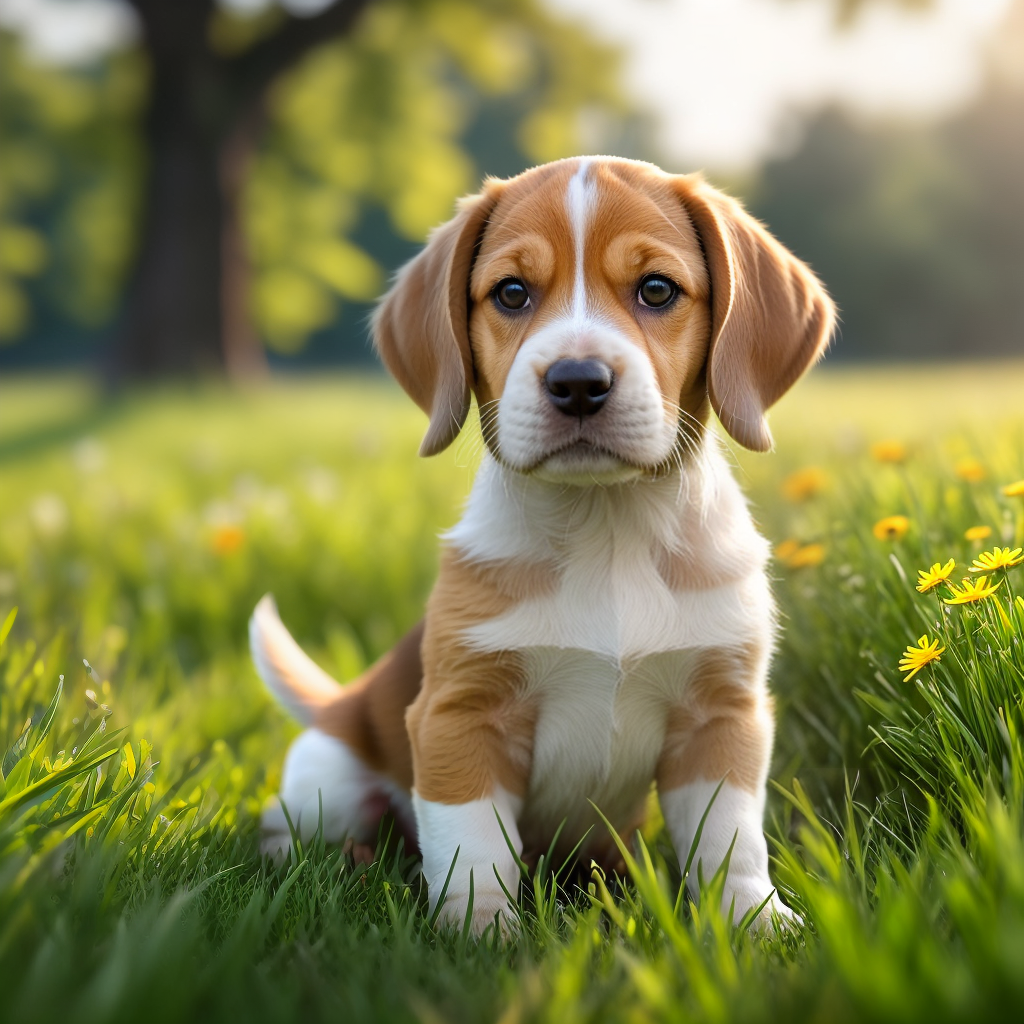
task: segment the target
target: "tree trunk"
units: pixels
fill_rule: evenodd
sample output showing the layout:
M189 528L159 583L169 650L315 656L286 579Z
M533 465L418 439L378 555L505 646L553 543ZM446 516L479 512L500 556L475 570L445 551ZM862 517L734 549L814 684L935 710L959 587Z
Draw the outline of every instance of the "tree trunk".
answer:
M178 74L172 69L154 67L151 85L153 92L146 131L148 171L140 228L140 245L117 348L115 374L128 377L220 371L225 365L221 336L222 244L224 212L217 136L194 117Z
M221 219L221 326L225 368L230 376L236 378L251 378L265 375L268 369L265 354L251 317L250 304L251 267L244 233L243 194L245 179L263 124L263 105L258 101L239 121L221 149L219 167L223 209Z
M114 379L216 372L224 367L220 333L222 204L218 163L221 78L206 45L206 26L212 7L210 0L178 0L172 5L144 2L137 5L143 28L143 41L149 61L149 99L143 126L146 164L138 249L110 369Z
M111 382L166 375L189 376L227 371L235 376L265 372L266 359L248 315L248 266L240 209L240 194L248 159L257 140L261 102L268 85L315 46L348 31L369 0L340 0L311 18L285 17L282 27L233 59L212 51L208 31L215 0L131 0L142 25L142 43L150 64L150 95L143 128L146 151L146 176L137 256L107 368Z

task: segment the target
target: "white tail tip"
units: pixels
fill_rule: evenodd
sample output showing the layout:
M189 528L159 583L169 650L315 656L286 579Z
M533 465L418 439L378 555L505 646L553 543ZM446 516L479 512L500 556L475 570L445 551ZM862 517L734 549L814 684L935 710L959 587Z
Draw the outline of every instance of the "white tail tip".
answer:
M255 666L264 683L281 704L303 725L312 724L319 709L335 700L340 690L339 684L305 654L282 623L272 594L266 594L257 605L249 623L250 649Z

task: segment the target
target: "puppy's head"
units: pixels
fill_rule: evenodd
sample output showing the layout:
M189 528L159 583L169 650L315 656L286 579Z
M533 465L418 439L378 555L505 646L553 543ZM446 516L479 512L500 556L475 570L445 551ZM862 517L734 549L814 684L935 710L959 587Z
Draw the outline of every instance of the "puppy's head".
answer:
M425 249L401 271L379 307L373 324L376 344L389 370L431 419L420 453L433 454L447 447L459 432L476 393L486 442L497 459L512 469L566 482L623 479L656 472L680 459L713 408L727 431L741 444L761 452L772 445L764 413L823 352L835 321L833 307L816 277L734 202L695 176L671 176L648 164L612 158L580 158L544 165L506 181L488 180L480 194L463 200L455 217L433 233Z

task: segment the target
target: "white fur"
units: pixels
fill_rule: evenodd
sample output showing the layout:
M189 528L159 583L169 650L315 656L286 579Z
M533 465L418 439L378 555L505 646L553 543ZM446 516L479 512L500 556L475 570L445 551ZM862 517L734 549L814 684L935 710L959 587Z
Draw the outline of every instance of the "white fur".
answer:
M676 439L676 418L667 416L651 363L636 345L613 328L588 316L581 318L571 314L551 321L523 343L516 355L506 381L497 416L499 450L505 463L518 470L532 470L552 480L587 483L631 479L639 473L637 467L658 465L669 457ZM599 415L579 419L565 415L553 407L542 384L544 375L552 364L563 358L592 358L624 366ZM573 452L558 453L582 440L597 449L584 462Z
M413 793L419 840L423 855L423 872L427 882L431 911L435 909L450 869L452 873L439 920L460 928L468 912L471 875L473 892L473 927L478 935L499 913L508 924L516 919L509 909L505 889L514 899L518 894L519 872L515 858L522 854L522 844L516 824L522 803L499 786L491 797L456 805L449 805L425 800ZM515 852L514 857L502 832L499 816Z
M539 704L529 785L519 825L530 846L544 848L564 819L564 845L571 846L592 827L591 840L607 840L606 830L590 802L611 822L620 828L639 818L654 775L665 732L666 707L682 698L694 659L688 651L653 657L625 665L586 651L534 647L524 657L529 687Z
M530 562L556 562L561 573L558 591L519 603L502 615L468 629L464 639L477 650L494 651L547 647L589 651L618 663L664 652L711 647L741 647L755 641L770 641L775 617L764 568L768 547L753 527L743 497L718 456L708 453L700 465L657 481L580 489L550 484L503 470L488 459L478 475L463 520L446 536L464 555L484 561L515 558ZM701 549L705 561L736 581L717 587L674 593L657 570L658 551L664 548L674 551ZM705 510L681 525L680 504L692 501Z
M577 321L582 321L586 315L586 279L584 262L587 224L596 200L596 190L593 183L588 178L591 159L583 157L576 172L570 180L567 191L566 204L574 239L574 282L572 315Z
M756 531L745 500L713 438L708 436L697 458L683 470L656 479L606 486L575 487L546 481L503 469L488 453L484 457L460 521L443 536L469 558L479 561L520 559L526 562L559 561L598 553L624 534L639 532L649 544L661 543L673 550L698 550L729 576L742 569L763 570L769 551L767 543Z
M285 855L291 843L291 835L282 805L286 808L292 824L302 841L308 841L316 832L322 808L323 837L334 844L348 838L361 843L373 843L376 838L379 816L368 805L379 804L382 798L388 798L399 817L411 824L413 816L408 794L389 780L368 768L342 741L317 729L307 729L292 743L285 760L279 797L270 801L264 810L261 821L263 832L261 851L279 858Z
M480 651L517 651L523 656L528 697L538 706L530 780L523 801L498 788L490 798L450 806L412 797L430 902L433 909L458 851L440 919L459 926L467 915L471 875L474 893L473 929L479 933L499 914L512 919L499 877L512 897L518 892L518 869L495 817L499 814L518 857L524 842L546 845L563 818L570 844L596 821L591 800L620 828L634 819L646 796L663 746L668 710L685 698L696 656L703 649L771 648L776 618L765 571L768 550L711 434L683 465L657 479L640 479L643 467L661 466L672 458L678 439L678 411L662 396L652 365L638 346L597 313L587 291L586 241L598 194L582 159L566 190L566 209L575 242L572 297L517 352L497 408L497 440L502 464L486 454L461 521L446 535L450 545L472 561L553 565L559 576L556 592L517 603L504 614L469 628L462 639ZM725 900L740 916L772 892L761 822L764 805L763 779L756 796L725 784L708 819L698 852L706 875L714 874L736 834ZM335 749L306 733L290 751L281 799L300 808L303 829L325 778L334 788L324 795L325 832L366 836L360 796L382 782L337 741ZM546 396L542 377L561 358L599 358L616 367L615 383L599 415L578 418L562 415ZM701 781L662 795L662 806L678 852L684 858L716 784ZM708 576L730 582L683 592L669 588L657 569L663 552L695 555ZM274 677L254 640L254 654L268 683L287 701L295 687ZM745 682L764 692L766 661Z
M702 781L682 786L660 796L660 804L680 862L685 863L691 849L701 818L710 806L686 884L695 898L699 895L697 866L699 862L704 880L709 882L723 862L731 844L732 849L721 909L727 914L732 906L734 920L739 921L746 912L772 897L762 914L762 918L769 917L772 910L791 919L794 914L775 895L768 871L768 851L762 828L765 798L763 784L755 794L725 782L712 802L718 782Z
M515 355L497 412L497 440L504 462L518 470L531 470L544 479L576 483L613 482L636 478L640 466L658 465L669 457L677 438L676 414L667 411L650 362L635 344L593 310L588 298L585 257L587 226L596 208L597 192L588 175L590 160L583 159L567 187L566 208L574 240L574 280L570 303L560 314L528 338ZM599 416L580 418L566 416L553 407L543 387L543 377L551 365L562 358L596 358L621 368Z
M668 709L684 699L696 653L705 648L737 648L753 643L768 651L774 632L774 610L765 574L768 547L753 526L745 500L711 441L697 459L678 475L631 484L576 489L509 472L488 458L479 472L463 518L446 536L466 556L484 562L510 559L555 564L561 581L555 593L520 602L503 615L469 628L464 638L481 650L523 652L528 694L538 705L531 775L519 827L533 845L546 843L564 817L571 843L598 820L588 801L593 801L613 824L623 826L633 819L646 797L662 746ZM706 566L738 581L719 587L676 593L665 584L655 563L658 549L699 551ZM758 690L765 686L766 662L747 683Z
M281 622L273 596L267 593L257 605L249 622L250 651L257 670L266 686L277 699L297 720L306 725L312 724L316 709L337 698L340 691L339 684L325 672L301 649Z

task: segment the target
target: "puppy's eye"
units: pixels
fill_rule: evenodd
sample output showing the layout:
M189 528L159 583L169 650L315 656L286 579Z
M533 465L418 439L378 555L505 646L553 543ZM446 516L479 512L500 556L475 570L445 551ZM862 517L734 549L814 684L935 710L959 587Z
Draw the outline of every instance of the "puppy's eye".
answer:
M525 308L529 303L529 293L524 283L516 278L508 278L498 283L493 292L494 297L499 306L507 310L516 311Z
M638 299L642 304L652 308L661 308L667 305L675 298L679 291L678 286L668 278L652 273L641 280L638 290Z

